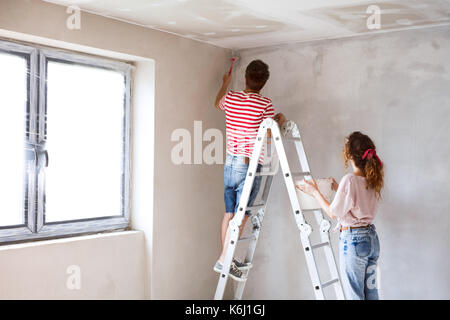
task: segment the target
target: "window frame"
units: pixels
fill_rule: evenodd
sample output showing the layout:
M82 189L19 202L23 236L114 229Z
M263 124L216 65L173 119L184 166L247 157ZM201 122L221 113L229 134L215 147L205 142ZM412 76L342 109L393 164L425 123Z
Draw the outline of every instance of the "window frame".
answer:
M26 188L24 195L24 224L13 226L0 226L0 244L37 239L45 239L74 236L84 234L110 231L128 228L130 223L130 174L131 102L131 75L132 65L124 62L107 59L76 52L70 52L63 50L32 45L18 43L0 39L0 52L16 55L25 55L28 59L28 76L27 80L28 88L27 110L29 110L29 117L25 121L29 132L25 134L25 151L32 154L34 159L30 160L26 157L26 161L33 161L34 165L32 172L25 172ZM124 115L122 129L123 148L122 153L121 215L107 216L45 223L44 203L45 199L44 179L46 163L48 159L45 148L46 134L46 92L47 65L48 61L56 61L64 63L81 65L110 70L121 73L124 77L125 84L124 101Z

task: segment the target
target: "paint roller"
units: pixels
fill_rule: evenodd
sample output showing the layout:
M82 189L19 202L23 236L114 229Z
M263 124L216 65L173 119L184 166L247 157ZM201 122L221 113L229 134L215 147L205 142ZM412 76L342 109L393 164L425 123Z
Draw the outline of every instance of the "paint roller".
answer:
M235 57L232 57L234 58L231 58L231 65L229 70L228 75L231 75L235 61L239 58Z
M239 56L235 53L237 52L232 51L231 65L229 70L228 75L231 75L235 62L239 59Z

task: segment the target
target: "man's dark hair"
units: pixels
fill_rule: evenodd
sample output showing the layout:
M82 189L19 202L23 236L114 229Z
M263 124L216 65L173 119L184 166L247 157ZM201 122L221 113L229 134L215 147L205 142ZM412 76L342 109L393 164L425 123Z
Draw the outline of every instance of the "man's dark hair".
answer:
M263 88L270 75L269 68L267 64L260 60L254 60L250 62L246 69L245 77L246 81L247 87L252 90L259 91Z

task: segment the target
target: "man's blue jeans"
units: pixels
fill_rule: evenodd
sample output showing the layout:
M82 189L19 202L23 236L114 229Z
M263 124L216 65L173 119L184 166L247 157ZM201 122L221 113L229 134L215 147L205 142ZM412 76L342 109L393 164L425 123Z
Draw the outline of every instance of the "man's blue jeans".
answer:
M236 213L238 209L240 200L248 170L249 164L245 163L244 156L234 156L227 153L226 162L224 168L224 196L226 213ZM257 175L254 179L252 188L248 202L248 206L253 205L260 188L262 177ZM257 172L260 172L262 167L259 163L257 167ZM248 209L245 214L250 215L250 211Z
M380 248L379 241L374 225L371 225L366 228L348 229L341 232L339 237L340 241L339 251L340 259L340 271L342 283L346 299L353 300L378 300L377 262L379 255Z

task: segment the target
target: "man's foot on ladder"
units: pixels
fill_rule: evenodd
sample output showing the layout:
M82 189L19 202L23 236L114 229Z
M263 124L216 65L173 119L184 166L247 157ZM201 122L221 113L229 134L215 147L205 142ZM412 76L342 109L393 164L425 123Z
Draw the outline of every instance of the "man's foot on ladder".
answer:
M243 275L243 274L241 270L240 271L234 262L231 265L229 272L229 276L233 279L237 281L244 281L248 279ZM221 273L223 268L223 265L218 261L217 261L214 267L214 271L218 273Z
M245 263L241 262L238 260L234 258L233 257L233 262L239 270L247 270L251 268L252 266L252 264L250 263Z

